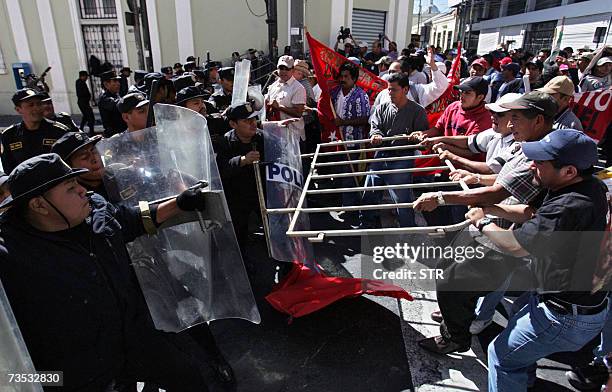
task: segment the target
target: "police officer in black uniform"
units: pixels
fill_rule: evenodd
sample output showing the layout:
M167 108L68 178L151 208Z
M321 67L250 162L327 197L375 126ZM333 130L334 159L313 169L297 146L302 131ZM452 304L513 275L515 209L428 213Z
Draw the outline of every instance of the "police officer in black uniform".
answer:
M83 132L68 132L61 137L52 147L51 152L57 154L69 165L73 168L84 168L90 170L80 175L77 180L86 190L95 192L108 200L108 195L103 182L103 178L104 168L101 157L96 149L96 144L102 139L102 135L97 135L91 138Z
M159 224L181 211L201 210L205 208L202 194L189 189L170 201L144 209L140 207L116 207L97 194L88 198L85 189L73 180L87 169L72 169L55 154L44 154L23 162L11 174L8 181L12 196L0 204L0 208L11 206L0 218L2 240L0 244L0 276L35 367L63 371L63 386L66 390L95 392L113 390L117 383L135 383L138 379L155 382L168 391L224 391L211 356L185 334L168 334L155 329L143 297L131 267L125 244L146 233L155 231Z
M234 228L241 251L244 257L248 238L248 224L250 213L259 213L259 204L254 171L252 165L254 161L264 161L264 138L262 130L257 128L257 113L251 103L247 103L229 108L226 113L230 125L233 129L228 132L216 143L217 161Z
M99 97L98 106L104 129L104 136L109 137L126 129L126 123L121 119L121 114L117 109L117 103L120 98L119 93L121 85L120 84L120 78L113 69L100 74L103 90L104 90Z
M37 155L50 152L52 145L64 134L70 130L65 125L46 119L43 115L40 91L30 88L26 88L17 91L12 98L15 109L22 117L22 121L7 128L2 133L2 141L0 155L4 171L9 173L20 163Z
M192 86L181 89L177 94L176 105L188 108L197 112L204 116L206 118L212 143L215 143L227 133L231 128L227 119L221 113L217 113L216 109L212 103L204 100L205 95L197 86Z
M223 112L231 105L234 79L234 67L224 67L219 70L220 86L221 84L222 89L212 94L209 101L213 103L219 112Z
M82 115L81 123L79 128L83 131L86 124L89 127L90 135L94 135L95 120L95 116L90 105L91 98L91 93L87 84L87 80L90 74L86 71L79 71L79 78L75 82L75 86L77 98L77 103Z
M72 132L78 132L79 130L69 114L65 112L55 112L53 102L51 96L46 92L41 92L42 104L42 108L44 117L50 120L58 122L66 126Z

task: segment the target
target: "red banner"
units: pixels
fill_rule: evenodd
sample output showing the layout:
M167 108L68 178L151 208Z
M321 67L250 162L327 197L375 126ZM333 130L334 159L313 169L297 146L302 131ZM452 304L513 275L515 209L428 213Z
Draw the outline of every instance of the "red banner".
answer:
M320 87L322 92L317 106L319 113L319 118L322 127L321 136L322 143L325 143L342 139L341 133L334 122L335 116L331 101L331 90L338 85L337 78L340 66L350 60L315 39L307 32L306 35L309 47L314 70ZM359 70L359 76L356 85L364 90L369 97L372 104L378 93L387 87L387 82L363 68L358 66Z
M580 119L585 133L598 142L603 138L612 120L612 110L610 110L610 103L612 100L612 86L611 88L574 94L573 103L573 110L578 118Z
M457 55L454 59L449 72L447 76L449 83L447 90L435 101L426 107L427 116L430 128L434 126L446 108L453 102L459 100L459 92L452 87L458 85L460 80L461 63L460 59L462 46L461 42L458 42ZM415 160L415 167L425 167L438 166L441 164L438 158L419 159ZM424 175L430 175L436 172L418 172L413 174L417 176ZM426 151L422 154L430 154L430 151Z

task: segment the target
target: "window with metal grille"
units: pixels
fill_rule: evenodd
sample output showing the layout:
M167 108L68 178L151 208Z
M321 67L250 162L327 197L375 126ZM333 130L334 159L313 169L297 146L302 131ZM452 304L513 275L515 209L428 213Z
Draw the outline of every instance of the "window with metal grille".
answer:
M79 0L81 19L100 19L117 18L117 13L115 4L115 0Z
M88 24L82 26L83 36L86 54L88 62L93 54L102 64L108 62L116 69L120 69L123 65L121 45L119 30L119 26L115 24ZM96 98L101 92L100 78L92 73L90 78L92 91L92 95Z
M522 47L527 51L533 53L537 53L542 49L550 49L552 46L552 41L555 34L555 29L558 23L557 19L552 21L540 22L531 24L525 34L525 39Z
M351 33L356 40L365 41L368 45L370 51L372 48L372 42L379 39L379 34L385 34L386 12L382 11L359 9L353 9L352 20L352 26ZM389 38L394 39L394 37L390 37Z

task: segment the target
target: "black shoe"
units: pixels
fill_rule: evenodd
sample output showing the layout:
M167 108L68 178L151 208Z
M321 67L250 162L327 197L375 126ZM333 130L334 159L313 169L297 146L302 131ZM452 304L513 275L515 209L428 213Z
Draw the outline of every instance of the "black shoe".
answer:
M470 344L460 344L447 339L440 335L429 338L423 339L418 342L419 346L429 351L434 353L443 355L453 353L455 352L460 353L464 352L469 351L471 347Z
M436 310L430 314L430 317L434 322L441 323L443 322L443 317L440 310Z
M571 386L581 391L599 391L602 385L606 383L608 379L608 371L604 364L592 362L587 365L580 367L576 367L571 371L566 372L566 376Z

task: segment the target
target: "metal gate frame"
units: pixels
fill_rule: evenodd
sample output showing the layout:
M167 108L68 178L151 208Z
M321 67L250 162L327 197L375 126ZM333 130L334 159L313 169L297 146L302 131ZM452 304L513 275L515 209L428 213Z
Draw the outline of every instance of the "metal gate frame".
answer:
M358 159L335 162L319 162L320 157L339 155L348 155L345 145L351 144L366 145L370 143L370 139L340 141L318 144L314 154L303 154L302 158L313 157L309 173L305 181L297 207L291 208L282 208L268 209L266 205L260 168L261 162L255 162L254 167L260 206L268 248L270 249L270 231L268 221L268 214L290 214L290 222L286 235L293 238L305 237L311 242L321 242L327 237L351 236L388 235L415 233L437 235L461 230L470 224L469 220L450 225L442 226L401 227L373 229L317 230L300 231L295 229L296 225L301 214L341 211L384 210L400 208L413 208L414 203L395 203L368 205L308 208L303 205L308 194L338 193L396 189L437 188L448 187L459 187L464 190L470 189L463 180L456 182L450 181L427 183L387 185L367 187L363 186L315 190L308 190L312 182L320 179L346 177L358 177L370 174L388 174L402 172L419 172L435 170L451 171L455 170L453 163L448 160L443 161L444 165L430 167L367 171L356 171L333 174L318 174L317 169L322 167L337 166L347 166L351 164L418 159L438 157L438 154L417 155L413 156ZM351 153L402 150L416 150L422 147L415 145L404 145L385 147L366 147L349 151ZM381 141L406 140L406 136L383 137ZM321 152L325 147L344 147L343 151Z
M122 54L120 32L118 23L114 21L110 23L93 23L87 22L81 24L83 38L87 63L89 68L89 58L92 54L97 57L101 63L108 62L112 64L114 69L118 70L123 63ZM97 100L102 90L100 78L91 73L89 69L90 74L89 81L92 94L93 106L97 105Z

